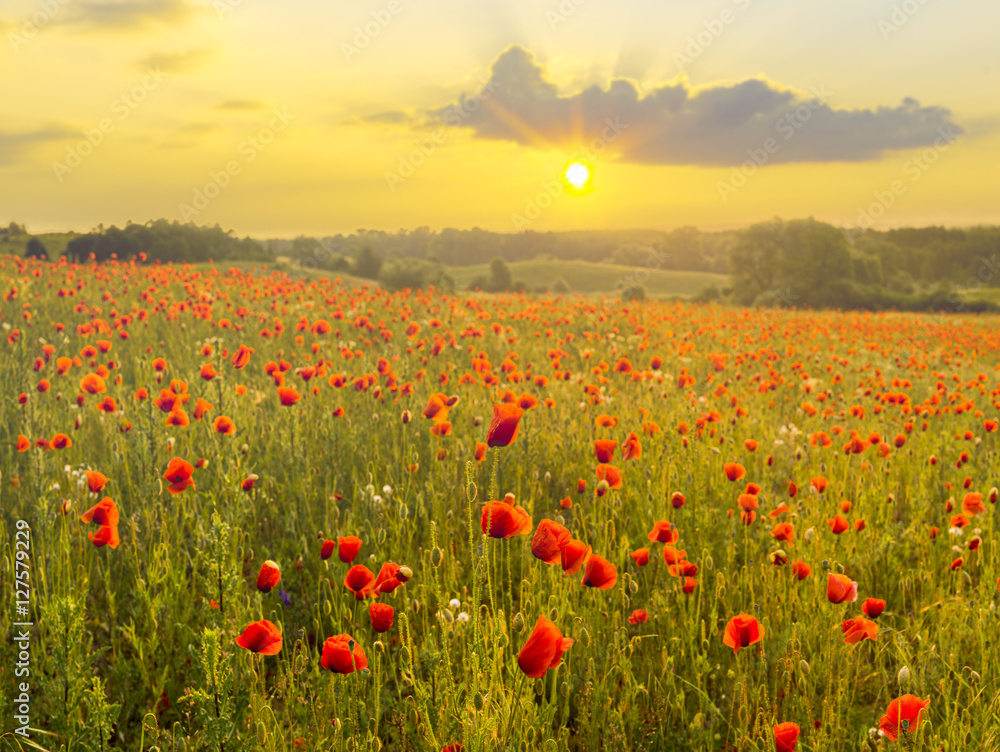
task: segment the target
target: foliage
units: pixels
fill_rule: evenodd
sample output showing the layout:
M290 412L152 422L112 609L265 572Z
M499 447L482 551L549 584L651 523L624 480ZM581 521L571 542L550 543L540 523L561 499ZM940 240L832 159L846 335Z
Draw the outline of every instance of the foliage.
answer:
M219 226L203 227L190 223L184 224L161 219L141 224L128 223L123 229L113 226L76 237L66 246L66 255L70 260L86 261L92 258L100 262L113 258L128 259L134 257L151 262L196 262L212 260L265 260L270 257L259 244L249 238L239 239Z

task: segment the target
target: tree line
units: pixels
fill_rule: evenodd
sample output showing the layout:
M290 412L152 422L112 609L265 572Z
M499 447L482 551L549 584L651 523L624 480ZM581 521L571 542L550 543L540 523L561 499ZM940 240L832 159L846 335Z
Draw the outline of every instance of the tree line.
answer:
M210 227L161 219L100 228L71 239L64 253L73 260L145 257L146 261L176 262L289 260L294 267L350 274L376 281L388 289L417 288L433 285L454 289L448 267L489 264L489 272L474 279L468 287L489 292L525 289L525 283L513 277L507 264L541 257L569 261L609 262L623 266L729 274L730 284L702 291L700 298L725 300L742 305L775 305L877 309L990 308L989 304L971 304L958 297L956 290L1000 287L1000 226L980 226L963 229L940 227L850 231L811 218L786 221L775 218L741 230L706 232L688 226L668 232L641 230L500 233L474 228L469 230L420 228L396 232L363 229L322 238L302 236L290 240L241 238L217 225ZM25 256L48 257L44 244L13 221L1 230L5 241L27 236ZM568 287L561 280L534 280L559 293ZM644 291L630 288L628 297L641 298Z

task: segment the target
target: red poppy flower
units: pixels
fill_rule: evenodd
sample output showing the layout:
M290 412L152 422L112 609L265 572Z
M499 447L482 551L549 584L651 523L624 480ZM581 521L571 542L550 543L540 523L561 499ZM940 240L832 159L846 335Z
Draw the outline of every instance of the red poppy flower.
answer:
M532 525L531 517L522 507L513 505L504 501L491 501L484 505L481 518L481 528L483 532L493 538L503 538L508 539L518 535L524 535L531 531Z
M686 594L690 595L694 590L697 585L697 580L689 576L684 578L682 587L682 591Z
M668 565L676 564L685 558L686 554L686 550L680 550L671 544L665 544L663 553L665 562Z
M737 481L744 477L746 473L745 467L738 463L724 463L724 473L729 480L733 482Z
M812 477L811 480L811 485L815 488L818 493L822 494L826 490L828 483L827 479L824 477Z
M640 548L630 554L634 560L637 566L642 567L648 564L650 556L650 548Z
M360 646L351 636L345 633L336 635L326 639L323 645L321 659L321 667L342 674L349 674L357 670L367 668L368 664L367 658Z
M88 539L98 548L108 545L111 549L116 549L120 542L117 526L109 525L102 525L96 533L88 532Z
M516 438L519 428L519 422L525 411L515 404L500 403L494 405L494 413L487 434L487 443L489 447L505 447L511 444Z
M860 616L855 618L844 621L842 625L842 629L845 644L855 644L865 639L877 640L878 626L875 622L868 620Z
M793 573L799 581L808 577L811 573L811 567L803 561L797 561L793 563L792 568Z
M347 573L345 577L344 584L347 589L354 594L357 600L361 600L367 597L371 594L375 581L375 574L363 565L354 565Z
M686 498L681 492L675 491L671 496L670 500L671 506L675 509L679 509L683 507L686 502Z
M377 598L380 595L390 593L400 586L405 582L405 578L400 578L400 566L393 562L383 564L375 580L372 590L373 596Z
M542 519L539 524L533 537L531 548L532 555L548 564L559 564L561 560L561 550L571 539L571 534L565 526L547 519Z
M862 610L864 614L873 619L878 618L884 610L886 603L884 600L869 597L864 602L862 606Z
M80 383L80 389L85 392L92 395L100 394L106 392L105 380L96 374L92 373L84 377Z
M49 447L52 449L63 449L72 447L73 443L70 437L63 433L57 433L49 443Z
M617 446L618 442L614 440L603 440L599 439L594 441L595 455L599 463L608 463L613 461L614 453Z
M628 618L628 622L633 625L639 625L648 622L648 614L645 610L637 609L632 612L632 613Z
M596 474L599 481L606 481L611 489L620 489L622 486L622 475L620 469L610 464L599 464L596 469Z
M923 700L913 695L907 694L892 701L888 706L886 715L881 718L879 722L880 730L892 741L897 741L898 737L903 726L903 721L906 721L906 731L910 734L916 733L924 711L930 705L930 699Z
M338 556L341 561L345 563L352 563L359 553L364 542L359 537L353 536L343 536L338 538Z
M982 499L982 493L974 492L969 492L964 496L962 504L963 514L969 517L985 512L986 508Z
M271 560L266 560L262 565L257 580L257 588L264 593L268 593L277 585L281 578L281 572L277 563Z
M301 398L301 395L292 387L279 387L277 390L280 401L283 406L291 406L298 402Z
M390 629L393 623L394 612L394 608L390 605L373 601L369 608L369 614L373 629L377 632L382 633Z
M216 432L225 435L233 435L236 431L235 424L228 416L218 416L213 423L213 427Z
M776 752L795 752L797 742L800 732L799 726L793 722L786 722L774 726L773 731L775 739Z
M119 512L115 503L110 497L106 497L93 507L86 511L81 517L81 521L85 523L94 522L102 526L109 526L116 527L119 523Z
M838 535L850 529L850 524L847 519L838 514L832 519L827 520L827 523L833 533Z
M764 635L764 630L757 619L747 614L739 614L731 619L727 624L724 635L724 644L734 649L734 655L738 653L739 649L747 647L760 641Z
M768 514L769 518L774 519L778 517L782 514L790 511L789 507L784 503L782 503L774 510Z
M591 547L578 540L573 539L561 549L561 565L565 575L572 575L577 573L583 565L591 552Z
M770 533L776 540L789 543L791 545L795 537L794 528L791 523L783 523L777 523Z
M254 353L254 349L241 344L233 356L232 361L233 366L237 369L241 369L248 363L250 356Z
M647 537L652 542L660 542L669 544L676 543L679 539L679 532L672 522L661 520L656 522Z
M621 450L623 459L626 461L637 459L641 456L642 450L641 444L637 434L632 431L629 436L623 444Z
M534 628L518 654L518 664L525 675L531 678L541 678L547 670L557 668L561 660L563 653L573 645L573 639L564 638L559 629L550 621L543 616L539 616Z
M86 476L87 484L90 491L94 493L97 493L103 490L109 479L101 473L96 471L87 471Z
M845 575L831 572L828 576L828 590L827 592L829 601L836 604L847 602L855 602L857 598L857 582L852 581Z
M699 566L685 559L682 559L675 564L673 564L668 566L668 572L671 577L691 577L697 574Z
M169 461L165 472L162 477L169 482L167 489L170 494L180 494L189 487L196 488L191 478L194 469L192 465L185 460L178 457L173 457Z
M321 546L321 550L320 554L322 560L328 560L337 548L336 542L329 540L324 540Z
M597 588L603 590L611 589L616 583L618 574L616 569L612 564L602 557L597 555L591 555L587 561L584 571L584 576L582 582L584 586Z
M276 625L266 619L248 624L236 639L236 644L254 653L265 655L274 655L281 651L283 643L283 638Z

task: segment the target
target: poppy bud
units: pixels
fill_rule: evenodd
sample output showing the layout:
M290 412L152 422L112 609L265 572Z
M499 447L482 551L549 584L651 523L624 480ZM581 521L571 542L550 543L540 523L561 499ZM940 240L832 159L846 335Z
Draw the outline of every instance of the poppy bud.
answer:
M400 567L398 572L396 576L401 582L405 582L412 578L413 574L412 569L405 565Z
M512 628L515 633L520 633L524 630L525 624L523 616L520 612L514 616L512 624Z
M714 561L710 555L705 557L704 561L704 565L705 569L710 570L714 569Z
M555 622L558 618L558 610L554 607L550 610L549 615L549 620Z
M823 560L821 563L821 567L824 571L829 569L830 567L828 560Z
M339 733L342 729L343 725L339 718L335 718L332 720L332 724L336 733Z
M975 671L971 671L969 675L969 680L974 684L978 684L981 680L981 675Z
M443 560L443 551L439 548L435 546L431 552L431 561L432 565L436 568L440 566Z
M485 706L485 700L481 692L477 691L474 697L474 706L477 711L482 711Z
M552 479L551 472L546 471L548 472L545 473L544 480L546 483L550 483Z
M384 528L380 528L378 532L376 537L378 544L384 544L386 537L386 532Z
M804 660L800 660L799 668L803 675L808 676L811 670L810 664Z
M266 726L262 721L257 724L256 734L258 742L261 746L264 746L266 742Z
M590 635L587 629L583 628L580 633L579 640L583 648L589 648L591 640Z
M637 593L638 589L638 584L633 580L629 582L629 588L632 594L633 594Z
M241 454L245 455L249 452L249 448L248 444L245 443L241 445L240 450Z
M904 665L899 671L897 676L897 680L899 685L901 689L905 687L908 683L910 678L910 673L908 668Z

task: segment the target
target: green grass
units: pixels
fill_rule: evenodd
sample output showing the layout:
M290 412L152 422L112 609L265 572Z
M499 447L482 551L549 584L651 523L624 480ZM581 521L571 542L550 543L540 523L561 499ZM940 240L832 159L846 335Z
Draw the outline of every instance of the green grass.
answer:
M551 289L554 282L561 277L568 283L571 291L591 295L617 295L630 280L635 280L644 286L649 297L692 297L708 286L714 284L723 287L728 283L728 276L704 272L661 270L642 270L620 265L580 261L535 260L510 263L509 267L514 281L524 283L530 293L542 285ZM464 289L478 276L489 276L489 265L449 267L448 272L455 280L460 289Z

